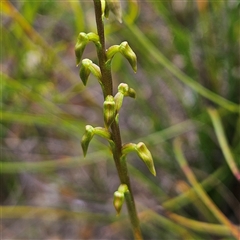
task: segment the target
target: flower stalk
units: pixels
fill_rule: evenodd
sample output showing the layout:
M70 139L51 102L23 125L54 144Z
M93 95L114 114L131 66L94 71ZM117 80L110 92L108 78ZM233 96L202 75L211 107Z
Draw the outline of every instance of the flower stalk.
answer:
M126 184L129 190L129 193L126 199L127 208L129 213L130 219L132 225L134 237L136 239L142 239L142 236L139 224L139 220L137 214L134 198L132 193L128 171L126 162L120 160L122 155L121 150L122 146L122 142L120 132L119 125L114 121L111 126L113 142L115 143L115 151L113 152L113 156L120 180L122 184ZM102 48L98 52L99 66L101 70L102 74L102 82L105 89L105 94L109 95L113 95L112 84L112 80L111 69L107 67L106 62L107 60L105 52L106 52L105 43L104 29L103 25L101 9L101 4L100 0L94 0L95 13L97 26L98 36L99 34L100 41Z
M116 16L118 20L120 20L121 14L120 2L117 2L109 0L93 0L94 5L97 29L97 34L91 33L88 34L80 33L78 39L75 49L77 65L79 64L85 47L89 41L94 42L96 46L98 59L98 65L87 59L82 60L82 64L80 70L80 77L82 80L84 85L86 85L90 72L97 78L102 88L104 100L103 107L103 112L105 127L93 127L87 124L85 133L82 139L82 146L85 157L89 144L95 134L108 140L113 156L121 184L117 191L114 193L113 200L113 204L119 216L123 203L126 202L127 207L130 220L133 231L134 239L143 240L133 194L130 182L126 160L126 153L130 152L133 149L126 148L126 145L122 146L122 142L118 119L119 117L119 113L124 97L128 97L135 98L136 92L125 83L121 83L118 88L118 92L114 98L113 91L113 86L111 70L111 60L118 51L126 58L133 69L135 73L137 69L137 59L134 52L126 41L123 42L119 45L115 45L111 47L106 51L103 18L108 16L108 10L112 11ZM130 144L144 162L154 176L156 175L152 157L150 152L144 143L140 143L136 144Z

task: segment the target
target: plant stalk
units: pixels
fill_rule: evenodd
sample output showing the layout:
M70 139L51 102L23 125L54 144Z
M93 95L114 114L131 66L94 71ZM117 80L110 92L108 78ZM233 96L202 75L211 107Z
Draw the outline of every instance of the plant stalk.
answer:
M115 148L113 151L113 156L118 173L119 178L122 184L126 184L129 191L125 196L128 212L133 231L134 239L143 240L139 224L139 220L137 214L134 198L132 192L128 171L126 162L124 157L121 161L122 153L121 149L122 147L122 143L120 131L118 123L115 120L111 126L112 135L112 139L115 144ZM111 70L106 64L106 52L105 41L104 26L102 18L102 11L101 4L100 0L93 0L94 4L96 21L97 26L97 30L100 40L101 46L98 50L99 67L101 71L102 76L103 94L105 99L107 95L113 95L112 79Z

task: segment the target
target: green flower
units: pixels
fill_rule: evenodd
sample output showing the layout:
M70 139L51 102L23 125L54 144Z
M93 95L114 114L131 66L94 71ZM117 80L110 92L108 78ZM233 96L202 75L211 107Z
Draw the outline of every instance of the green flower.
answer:
M135 73L137 70L137 59L136 55L129 45L128 42L125 41L121 43L120 46L119 50L122 54L128 61L132 67Z
M91 73L97 78L100 83L102 78L100 68L90 60L88 59L83 59L79 74L82 81L84 85L86 85L90 74Z
M81 144L83 151L84 156L86 156L89 144L93 137L95 133L95 132L94 128L90 125L86 125L85 130L85 132L82 138L81 143Z
M117 215L119 215L121 211L123 203L124 203L124 193L119 191L115 191L114 193L113 204L115 209L117 213Z
M145 163L151 173L155 176L156 176L156 171L154 165L153 159L151 153L143 142L139 142L138 144L130 143L126 144L122 146L122 155L124 156L131 152L135 151L143 162Z
M75 46L76 65L78 66L79 65L85 48L87 44L89 41L88 37L86 33L80 32L82 33L79 33L76 45Z
M116 109L115 102L113 96L109 95L108 95L105 100L103 105L104 121L107 128L109 128L111 124L112 124L115 119L116 113Z

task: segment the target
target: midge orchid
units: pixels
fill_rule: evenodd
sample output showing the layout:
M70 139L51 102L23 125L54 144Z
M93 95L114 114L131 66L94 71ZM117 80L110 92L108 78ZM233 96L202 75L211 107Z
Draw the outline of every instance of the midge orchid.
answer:
M146 145L141 142L137 144L131 143L123 145L120 132L119 122L118 122L120 111L124 97L128 97L135 98L136 94L135 90L131 88L125 83L121 83L118 87L118 91L114 96L112 88L113 84L112 80L111 67L112 60L116 53L120 53L124 57L125 57L135 73L137 70L137 56L129 45L127 41L122 42L120 45L114 45L106 49L105 46L105 38L103 18L108 17L109 11L113 12L117 19L121 22L121 15L122 17L120 1L112 0L93 0L94 4L97 29L97 33L79 33L78 39L75 47L76 61L77 66L81 64L79 75L84 85L86 85L90 74L93 74L97 79L102 89L104 99L103 104L104 127L95 127L87 125L81 143L84 155L86 157L88 146L95 134L108 140L113 156L120 181L120 185L117 191L113 195L113 203L118 216L120 213L124 202L126 202L127 207L131 224L133 229L134 239L143 239L139 224L139 222L127 167L126 157L128 153L134 151L146 165L152 174L156 177L156 172L151 154ZM94 63L88 59L81 60L85 47L89 42L93 42L96 47L99 65Z

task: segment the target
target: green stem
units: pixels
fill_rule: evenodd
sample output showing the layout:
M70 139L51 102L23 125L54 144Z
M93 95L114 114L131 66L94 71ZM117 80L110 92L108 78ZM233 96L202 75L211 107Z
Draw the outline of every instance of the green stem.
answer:
M107 95L112 95L112 80L111 71L108 69L106 63L105 65L106 60L106 56L105 52L106 52L105 44L105 40L104 27L102 19L102 15L101 4L100 0L94 0L95 16L96 18L97 30L99 37L101 45L100 49L99 47L97 53L98 54L99 66L101 70L102 76L102 82L104 89L103 88L104 100Z
M224 156L229 167L234 175L239 182L240 180L240 170L239 170L235 160L228 143L223 127L220 117L217 110L215 109L209 108L208 111L209 114L213 124L217 137L218 140Z
M139 239L139 240L143 239L142 236L139 224L139 220L137 214L134 198L132 192L128 171L126 161L124 160L121 161L122 154L121 150L122 146L122 142L121 137L119 126L115 121L111 126L112 135L112 139L115 144L115 148L113 151L113 156L118 173L121 183L127 185L129 191L126 195L126 202L129 215L134 235L134 239ZM98 50L99 68L100 66L102 76L102 80L104 99L105 99L107 95L113 95L112 80L111 69L107 66L106 61L107 60L106 55L104 27L102 17L102 13L101 4L100 0L93 0L94 4L96 20L98 34L100 39L101 46Z

